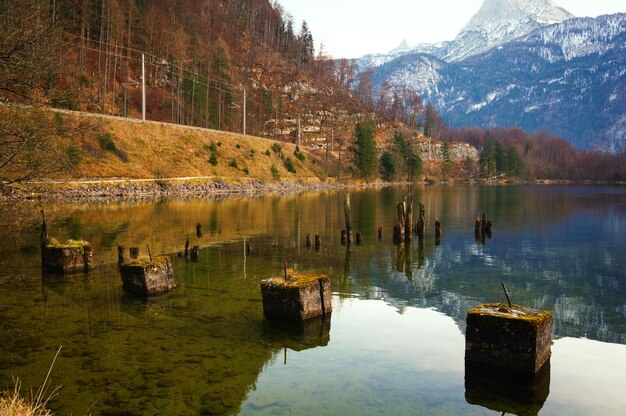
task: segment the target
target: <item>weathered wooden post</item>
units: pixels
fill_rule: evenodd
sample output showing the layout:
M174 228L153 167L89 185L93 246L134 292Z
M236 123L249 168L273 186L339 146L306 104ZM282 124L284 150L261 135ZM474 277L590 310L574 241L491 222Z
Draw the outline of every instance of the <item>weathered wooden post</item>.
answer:
M397 231L396 233L398 242L405 242L406 220L406 201L402 201L397 204L397 212L396 225Z
M125 246L121 245L117 247L118 253L118 264L123 264L126 260L126 253L125 255L126 250Z
M396 270L398 272L403 272L404 270L404 263L405 248L404 243L402 243L397 245Z
M410 240L406 242L405 247L405 274L408 280L412 280L412 240Z
M327 275L317 274L303 274L287 269L283 276L277 276L261 281L261 288L264 314L268 320L292 322L300 322L318 316L324 316L331 313L332 309L330 285L330 281Z
M493 221L489 220L485 223L484 229L484 233L487 237L491 238L492 234L492 222Z
M492 238L492 220L487 220L485 212L481 216L477 216L475 224L475 238L477 243L485 244L485 237Z
M400 229L398 225L396 223L393 228L393 237L392 235L393 243L395 244L399 244L402 242L401 237Z
M130 247L129 250L129 254L131 259L136 260L139 256L140 252L138 247Z
M475 239L477 242L481 240L482 228L482 224L480 215L477 215L475 223Z
M321 235L317 234L315 236L315 250L318 251L320 250L321 246L321 241L320 236Z
M202 230L201 225L199 222L196 226L196 234L198 238L202 237Z
M382 241L383 237L383 229L384 228L380 227L378 229L378 240L381 241Z
M253 248L251 243L252 239L249 239L246 243L246 254L249 255L253 253Z
M405 203L405 241L409 241L412 239L413 229L413 213L412 215L413 207L413 197L412 193L410 193L408 199Z
M424 261L425 257L424 252L424 239L419 237L418 242L418 269L421 269L424 265Z
M356 243L357 245L361 245L363 242L363 234L361 232L357 232L356 235Z
M188 237L185 242L184 256L186 260L187 259L189 258L189 250L190 242Z
M194 245L191 250L190 257L190 261L195 262L197 262L199 257L199 253L200 249L198 245Z
M442 230L440 221L439 221L437 217L435 220L435 237L436 239L440 239L441 238L443 233Z
M346 235L347 243L351 243L352 241L352 231L351 216L350 195L348 192L344 197L344 209L346 229Z
M415 231L419 239L421 239L425 238L425 208L422 202L418 202L419 206L419 213L418 220L416 225L416 229Z
M312 245L311 236L310 238L310 233L307 233L306 236L306 242L305 244L307 249L310 249Z
M120 272L123 283L123 289L130 293L141 296L154 296L168 291L176 287L173 274L170 256L161 256L155 258L151 261L147 259L143 259L135 260L119 265Z
M49 238L47 230L47 224L45 215L45 211L43 209L41 210L42 216L42 226L40 238L41 249L41 253L42 267L46 268L45 267L46 261L46 248L49 243Z

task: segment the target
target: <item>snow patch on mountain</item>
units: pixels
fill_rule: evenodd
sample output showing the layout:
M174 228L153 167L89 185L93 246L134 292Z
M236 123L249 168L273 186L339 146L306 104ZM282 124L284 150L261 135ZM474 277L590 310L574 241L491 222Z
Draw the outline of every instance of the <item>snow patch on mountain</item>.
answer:
M427 54L448 62L460 61L529 34L535 29L574 18L572 14L557 5L551 0L485 0L478 12L476 13L459 33L454 40L431 44L421 44L410 46L406 40L387 54L370 54L357 59L358 67L362 71L372 66L380 66L405 54Z

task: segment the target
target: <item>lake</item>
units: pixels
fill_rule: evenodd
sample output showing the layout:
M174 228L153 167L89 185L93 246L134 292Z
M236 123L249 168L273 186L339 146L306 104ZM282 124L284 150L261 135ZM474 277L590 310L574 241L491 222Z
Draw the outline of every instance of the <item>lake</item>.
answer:
M294 195L177 200L76 203L46 206L49 234L60 239L80 238L92 241L96 266L92 273L42 277L38 245L40 220L34 203L2 208L0 252L0 389L12 389L14 377L19 377L24 389L41 385L58 348L63 346L51 372L50 387L63 386L48 405L59 414L138 415L198 415L227 414L262 415L379 414L412 415L488 414L597 415L624 414L626 400L626 187L573 186L419 186L412 189L415 200L425 203L427 239L399 249L391 241L396 205L408 187L350 190L354 231L364 233L363 245L341 246L340 233L344 226L343 191ZM513 302L553 311L552 359L536 384L514 390L466 372L464 361L466 311L480 303L506 301L500 284L505 281ZM332 283L333 309L330 321L316 321L306 327L288 328L274 326L263 319L260 280L281 272L284 262L298 271L329 274ZM118 244L139 247L142 253L171 254L178 288L163 296L142 300L124 293L116 262ZM492 238L477 242L474 237L474 219L483 211L494 225ZM188 239L202 248L196 264L176 256ZM305 247L306 234L321 236L320 251ZM444 234L438 245L434 238L434 218L441 220ZM383 227L383 241L377 240L377 227ZM245 244L251 240L253 252L246 255ZM198 222L202 227L202 237L195 236Z

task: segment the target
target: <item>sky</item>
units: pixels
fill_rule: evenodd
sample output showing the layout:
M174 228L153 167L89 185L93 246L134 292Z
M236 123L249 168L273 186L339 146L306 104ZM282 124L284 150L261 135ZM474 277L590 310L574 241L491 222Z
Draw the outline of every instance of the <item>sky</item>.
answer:
M301 26L302 20L306 20L313 35L317 54L322 43L325 53L337 58L354 58L376 52L385 53L395 48L405 39L412 45L420 43L434 43L453 39L460 30L480 8L483 0L278 0L287 14L292 15L297 31ZM626 0L552 0L558 5L579 17L626 12Z

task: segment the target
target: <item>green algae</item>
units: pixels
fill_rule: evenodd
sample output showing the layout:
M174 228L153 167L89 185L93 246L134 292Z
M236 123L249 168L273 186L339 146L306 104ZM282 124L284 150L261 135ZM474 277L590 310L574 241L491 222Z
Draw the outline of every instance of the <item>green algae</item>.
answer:
M483 304L469 310L467 314L468 318L475 315L485 316L510 320L514 320L521 323L527 323L537 329L547 321L551 321L553 315L549 311L530 308L530 307L513 304L511 307L503 303L492 303L490 304ZM499 321L495 320L494 323Z
M318 284L319 280L329 280L328 276L324 274L316 274L298 273L291 269L287 269L287 280L284 275L280 276L276 276L266 279L261 282L262 287L267 287L271 288L275 287L290 288L297 288L307 286L311 284Z
M91 248L91 244L89 242L81 240L73 240L69 239L66 243L61 243L55 240L51 240L51 242L46 245L46 249L51 250L58 250L69 249L78 251L82 256L85 252L85 248Z
M170 260L169 256L159 256L155 257L151 260L147 258L136 259L129 262L123 263L120 267L131 269L136 268L140 269L144 269L150 267L158 268L163 266L165 264Z

